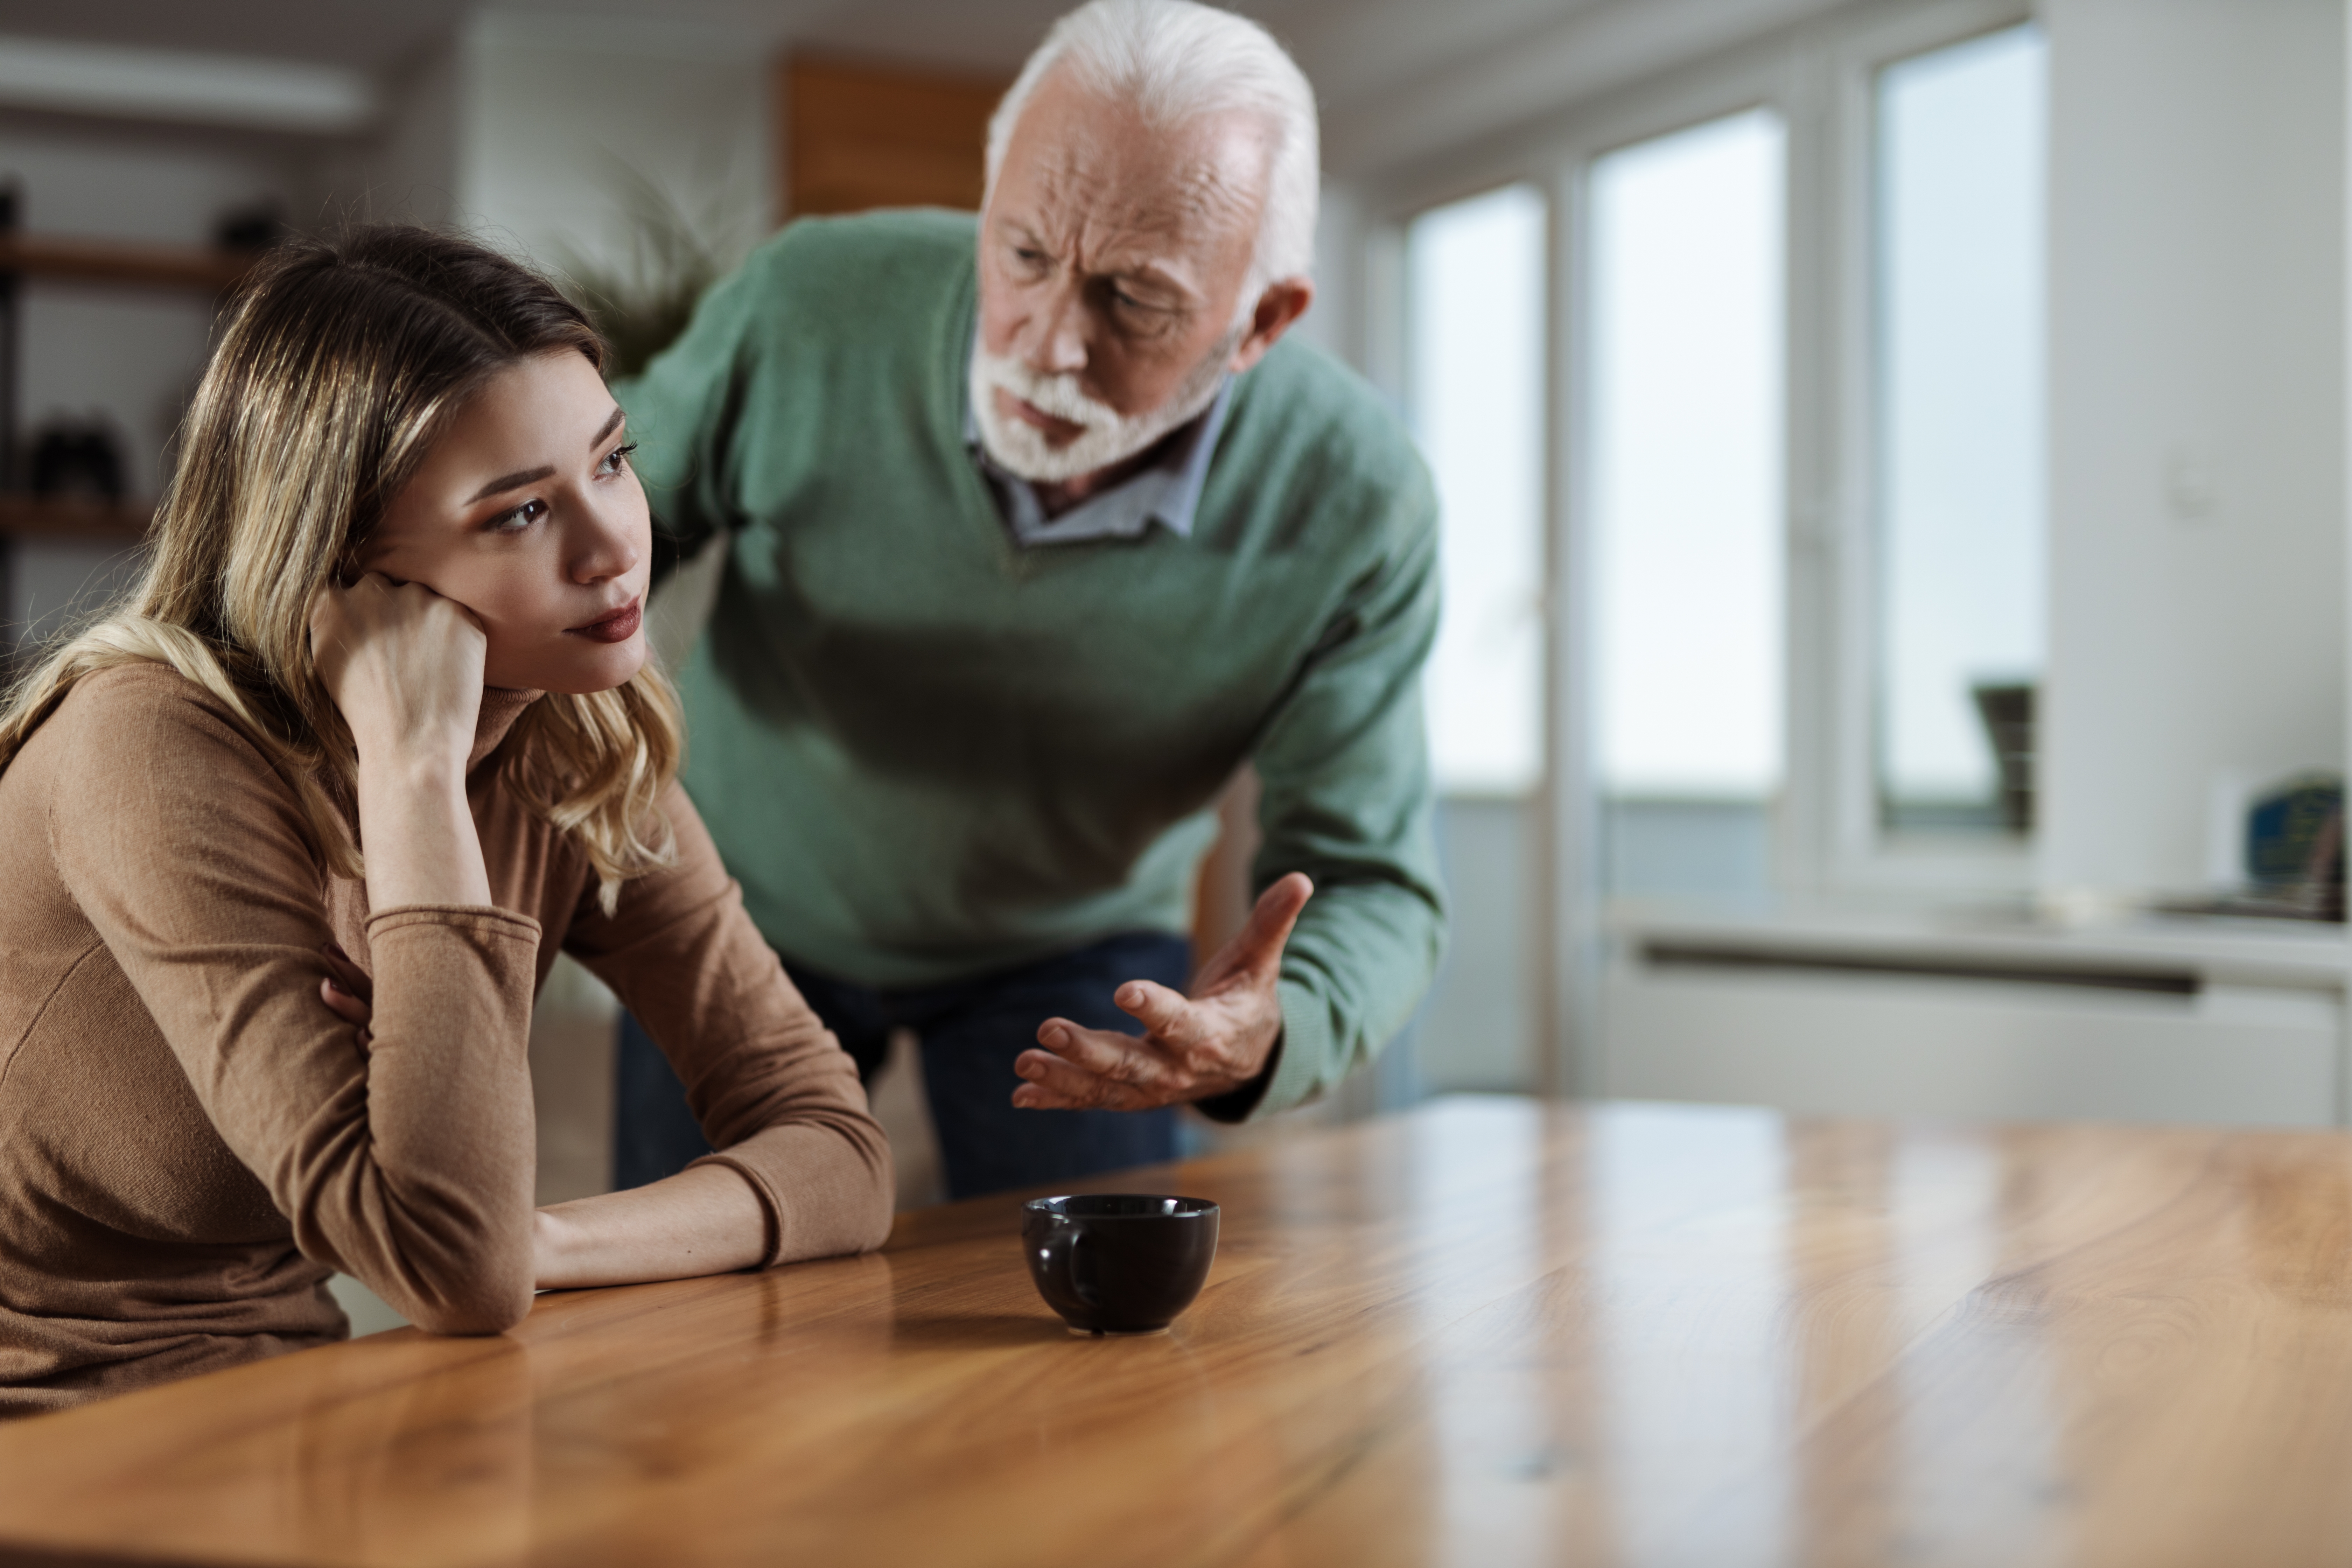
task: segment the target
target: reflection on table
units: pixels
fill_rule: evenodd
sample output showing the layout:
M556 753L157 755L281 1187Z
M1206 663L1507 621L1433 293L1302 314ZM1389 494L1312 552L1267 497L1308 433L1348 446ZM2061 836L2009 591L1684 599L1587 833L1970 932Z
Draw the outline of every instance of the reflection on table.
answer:
M498 1340L437 1341L403 1331L0 1428L0 1546L152 1562L399 1563L2305 1563L2352 1555L2352 1142L2336 1134L2053 1126L1982 1130L1798 1121L1740 1109L1471 1100L1098 1184L1200 1194L1224 1205L1224 1244L1201 1301L1164 1337L1072 1339L1032 1291L1016 1245L1017 1203L997 1198L905 1215L887 1253L751 1276L544 1297L525 1326Z

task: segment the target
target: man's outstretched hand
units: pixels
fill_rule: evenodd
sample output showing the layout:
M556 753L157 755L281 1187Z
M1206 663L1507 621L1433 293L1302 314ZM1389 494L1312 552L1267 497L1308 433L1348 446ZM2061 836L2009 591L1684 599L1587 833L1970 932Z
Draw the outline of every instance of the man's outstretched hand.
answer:
M1243 931L1203 965L1190 997L1151 981L1133 980L1118 988L1116 1004L1146 1026L1142 1037L1084 1028L1058 1016L1041 1025L1037 1037L1042 1049L1026 1050L1016 1059L1015 1070L1026 1081L1012 1095L1014 1106L1028 1109L1104 1109L1136 1110L1211 1098L1236 1089L1259 1075L1281 1034L1282 1020L1276 987L1284 945L1314 889L1307 876L1291 872L1264 892Z

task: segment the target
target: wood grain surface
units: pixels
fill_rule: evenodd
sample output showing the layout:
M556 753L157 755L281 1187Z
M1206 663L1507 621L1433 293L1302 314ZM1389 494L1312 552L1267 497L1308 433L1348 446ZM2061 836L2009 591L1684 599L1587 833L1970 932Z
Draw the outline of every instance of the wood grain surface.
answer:
M141 540L152 521L153 508L113 504L80 498L49 498L0 492L0 538L17 537L58 538L132 545Z
M984 192L984 151L988 121L1011 80L793 55L776 66L773 100L780 110L778 170L785 176L778 211L789 217L856 212L886 206L935 205L976 212Z
M1799 1121L1746 1110L1452 1100L1409 1115L1096 1184L1209 1196L1224 1205L1223 1247L1201 1301L1164 1337L1096 1342L1069 1337L1030 1289L1007 1197L905 1215L885 1254L701 1281L550 1296L509 1336L458 1342L399 1331L0 1427L0 1562L393 1564L2285 1564L2352 1563L2352 1140L2339 1134L2067 1126L1979 1130Z

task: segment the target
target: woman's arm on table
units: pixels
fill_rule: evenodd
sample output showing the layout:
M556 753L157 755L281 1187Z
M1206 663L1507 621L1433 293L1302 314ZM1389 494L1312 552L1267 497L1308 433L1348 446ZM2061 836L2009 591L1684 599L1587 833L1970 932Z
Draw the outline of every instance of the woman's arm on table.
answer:
M613 915L598 907L593 882L584 892L565 944L621 995L669 1052L718 1153L662 1183L536 1211L530 1217L531 1273L540 1289L686 1278L871 1247L887 1235L893 1204L890 1157L848 1058L785 979L779 962L741 910L740 895L684 793L673 784L662 801L678 841L677 864L629 881ZM360 754L359 806L372 907L488 903L488 878L464 792L464 767L479 709L482 637L464 610L422 588L373 578L323 598L316 630L322 673L352 726ZM321 988L329 1005L356 1024L369 1021L370 1007L330 982Z
M611 987L669 1057L714 1152L667 1181L545 1212L541 1230L578 1227L559 1246L542 1241L541 1260L573 1283L611 1282L625 1264L637 1279L686 1276L868 1250L887 1239L895 1205L894 1173L886 1137L871 1115L854 1064L800 995L742 908L740 896L686 793L673 784L661 801L678 845L676 865L625 884L614 914L604 915L588 889L564 946ZM633 1239L640 1226L654 1232L653 1243Z
M853 1065L783 976L780 963L751 926L692 806L674 785L664 802L680 842L679 864L627 884L614 916L597 910L592 883L570 945L671 1048L719 1153L663 1182L537 1210L531 1219L532 1276L537 1289L577 1288L695 1277L873 1247L888 1234L894 1185L886 1140L870 1116ZM372 770L362 749L361 798L372 901L458 902L468 890L488 901L487 876L459 779L454 791L426 746L409 746L410 766ZM329 1006L354 1026L372 1027L373 1008L330 977L320 988ZM374 744L376 757L404 755L400 747ZM372 733L402 727L372 720Z
M769 1249L767 1216L760 1196L747 1177L721 1164L698 1165L641 1188L572 1201L537 1211L533 1238L536 1279L539 1289L569 1289L697 1277L751 1268L765 1262Z
M534 1211L531 1234L533 1282L537 1289L573 1289L688 1278L746 1269L764 1262L772 1247L766 1209L750 1178L738 1170L703 1164L640 1188L574 1200ZM329 1006L355 1026L366 1028L373 1019L370 1005L331 977L320 987Z
M532 1134L527 1044L539 922L488 906L478 847L467 862L470 823L453 820L439 766L383 770L363 781L377 903L366 924L375 979L371 1042L357 1049L350 1026L320 999L334 940L320 895L324 867L308 816L275 757L238 714L201 686L158 664L132 664L89 676L60 710L47 740L73 789L59 798L47 827L59 874L183 1071L194 1100L237 1162L261 1181L304 1256L359 1277L415 1323L443 1332L497 1332L530 1305ZM452 729L473 722L448 712L422 727Z

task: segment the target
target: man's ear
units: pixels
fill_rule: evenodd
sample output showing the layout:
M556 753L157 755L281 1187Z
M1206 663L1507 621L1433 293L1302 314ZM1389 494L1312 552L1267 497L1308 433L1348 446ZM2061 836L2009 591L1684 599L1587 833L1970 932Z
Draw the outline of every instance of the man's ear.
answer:
M1310 307L1316 291L1312 280L1304 275L1273 281L1261 292L1248 331L1235 350L1228 369L1234 374L1240 374L1253 367Z

